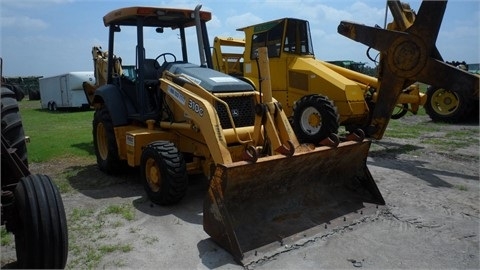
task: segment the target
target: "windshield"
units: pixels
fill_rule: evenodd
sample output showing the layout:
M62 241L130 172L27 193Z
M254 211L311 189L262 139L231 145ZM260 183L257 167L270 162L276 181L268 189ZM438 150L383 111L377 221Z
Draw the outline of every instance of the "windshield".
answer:
M311 41L310 33L309 28L308 21L305 21L293 19L289 19L287 25L286 33L284 43L284 51L289 53L293 53L303 55L313 55L313 47Z
M280 21L266 23L256 26L252 37L251 60L256 57L255 53L257 48L266 46L268 49L268 54L269 58L279 58L282 51L282 44L283 46L283 52L302 55L314 55L311 39L308 21L296 19L284 19Z

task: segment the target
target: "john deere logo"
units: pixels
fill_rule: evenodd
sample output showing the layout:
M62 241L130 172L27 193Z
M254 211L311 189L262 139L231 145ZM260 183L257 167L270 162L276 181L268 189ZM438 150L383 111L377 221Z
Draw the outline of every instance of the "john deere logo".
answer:
M238 117L240 114L238 109L232 109L231 112L233 117Z

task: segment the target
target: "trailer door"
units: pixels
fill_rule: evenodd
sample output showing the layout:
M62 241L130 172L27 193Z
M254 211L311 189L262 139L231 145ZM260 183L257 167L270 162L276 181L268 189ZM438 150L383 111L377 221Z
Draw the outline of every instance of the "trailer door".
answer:
M60 77L60 83L61 101L61 107L69 106L69 99L68 94L69 96L67 85L67 77L66 75Z

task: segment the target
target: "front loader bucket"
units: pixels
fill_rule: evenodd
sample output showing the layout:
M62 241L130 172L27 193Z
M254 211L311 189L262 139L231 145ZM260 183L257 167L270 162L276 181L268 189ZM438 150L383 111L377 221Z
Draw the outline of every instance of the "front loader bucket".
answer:
M346 226L366 215L376 212L379 205L385 205L384 200L366 165L366 161L370 144L369 139L362 142L349 141L340 143L337 148L319 147L307 152L297 153L290 157L277 155L258 159L257 163L237 162L226 165L218 165L212 178L207 196L204 203L204 229L216 243L230 252L239 263L246 265L289 249L295 244L304 243L339 226Z

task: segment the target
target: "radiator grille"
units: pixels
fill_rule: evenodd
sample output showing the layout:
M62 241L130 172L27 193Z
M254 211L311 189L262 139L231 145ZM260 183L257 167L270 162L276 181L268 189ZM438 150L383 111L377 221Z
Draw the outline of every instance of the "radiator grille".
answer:
M243 96L241 97L231 97L221 98L230 106L230 112L234 121L236 127L253 126L255 117L254 102L254 96ZM226 106L218 102L216 102L215 106L223 129L227 129L232 128L232 126L228 115Z

